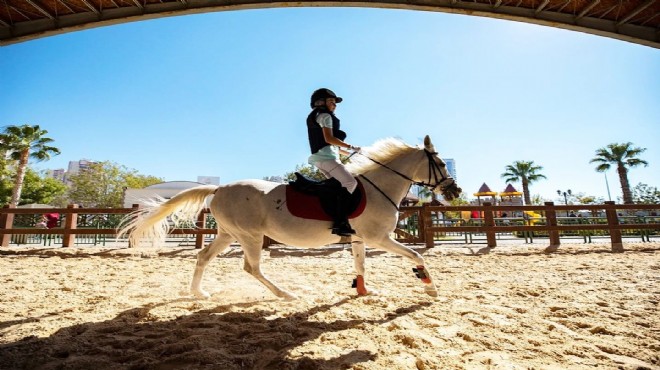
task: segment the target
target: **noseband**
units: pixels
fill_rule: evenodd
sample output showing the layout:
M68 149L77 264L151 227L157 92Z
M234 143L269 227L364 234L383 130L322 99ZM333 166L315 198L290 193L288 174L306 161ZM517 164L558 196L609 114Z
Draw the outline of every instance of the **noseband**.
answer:
M446 167L445 163L441 161L441 164L436 163L432 156L439 154L436 152L432 152L424 148L424 150L428 160L428 182L414 180L408 176L384 164L361 153L364 157L385 168L416 185L425 187L432 191L439 187L443 193L452 187L456 186L453 178L449 177L449 178L444 175L442 169ZM359 175L373 186L390 201L397 210L399 209L398 205L393 201L378 187L371 181L363 175ZM430 183L433 178L434 183ZM349 158L356 153L355 151Z

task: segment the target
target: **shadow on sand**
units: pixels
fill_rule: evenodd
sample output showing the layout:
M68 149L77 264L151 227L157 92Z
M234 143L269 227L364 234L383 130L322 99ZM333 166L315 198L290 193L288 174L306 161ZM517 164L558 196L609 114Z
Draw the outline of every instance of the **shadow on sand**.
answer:
M374 360L378 355L369 351L346 348L339 357L319 359L312 356L289 357L292 350L304 343L318 338L322 335L354 328L362 329L365 324L379 325L431 305L427 303L416 304L389 312L382 312L382 318L377 320L337 320L330 322L315 321L311 316L326 312L356 298L346 298L335 303L323 305L277 318L277 312L249 309L259 303L223 305L207 310L202 310L167 321L160 321L150 314L155 307L168 305L173 302L147 305L122 312L113 319L101 322L80 324L64 328L47 338L28 337L16 342L0 345L0 369L193 369L201 368L220 369L333 369L348 368L355 364Z

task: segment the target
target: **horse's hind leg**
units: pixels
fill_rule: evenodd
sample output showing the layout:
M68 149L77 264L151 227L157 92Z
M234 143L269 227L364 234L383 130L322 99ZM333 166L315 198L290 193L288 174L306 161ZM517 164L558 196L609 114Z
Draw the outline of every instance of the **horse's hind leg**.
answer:
M212 242L198 253L197 257L197 261L191 285L191 293L196 296L202 298L207 298L211 295L202 289L201 288L201 282L206 267L211 260L226 249L234 239L228 234L220 231L213 242Z
M278 287L265 276L261 273L260 263L263 240L263 236L256 238L252 236L240 237L238 238L244 252L244 270L249 273L266 286L274 294L278 297L288 299L296 299L297 297L293 294Z
M424 263L424 258L419 253L388 237L378 240L368 241L369 244L384 250L409 258L415 262L416 266L417 267L412 269L424 284L424 289L426 293L434 297L438 295L437 289L431 278L430 274Z

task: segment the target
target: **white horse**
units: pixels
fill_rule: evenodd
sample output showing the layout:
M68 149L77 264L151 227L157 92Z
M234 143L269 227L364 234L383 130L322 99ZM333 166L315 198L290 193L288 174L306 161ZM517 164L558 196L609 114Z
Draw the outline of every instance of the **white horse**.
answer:
M285 200L285 185L259 180L245 180L222 186L203 185L183 191L172 198L156 206L143 209L126 218L126 222L119 234L124 235L129 234L130 244L137 247L142 239L150 239L154 244L164 239L169 230L168 216L175 220L192 220L204 208L208 196L213 196L209 209L218 223L217 238L199 252L191 286L191 293L199 297L211 296L200 287L205 269L210 261L235 241L239 241L244 253L244 269L271 290L279 298L294 299L295 295L279 287L263 274L260 267L260 261L264 236L295 247L317 247L340 242L341 237L330 233L331 222L299 218L292 215L283 204ZM430 139L426 135L423 147L413 147L394 139L382 140L352 157L347 169L362 180L366 198L366 206L359 216L350 221L357 234L352 237L352 250L357 277L354 284L359 295L369 294L364 282L365 266L365 243L372 247L392 252L411 259L415 264L414 271L424 284L425 292L432 296L437 296L437 290L425 265L423 257L415 251L399 243L390 237L398 221L398 205L407 193L412 183L426 186L450 200L458 196L461 191L447 172L445 164L438 156Z

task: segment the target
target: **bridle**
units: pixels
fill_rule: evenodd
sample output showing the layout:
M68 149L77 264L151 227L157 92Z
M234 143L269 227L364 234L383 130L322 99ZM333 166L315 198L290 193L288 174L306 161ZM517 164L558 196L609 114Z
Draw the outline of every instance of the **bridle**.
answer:
M357 153L361 155L380 166L385 168L407 180L412 184L428 188L432 193L438 186L443 193L452 187L456 187L454 179L450 177L446 177L441 170L447 166L442 160L440 165L434 160L433 156L439 154L436 152L431 152L425 148L424 151L428 160L428 181L416 181L404 174L360 152L354 152L347 158L349 159ZM399 207L396 203L375 184L362 174L360 176L370 184L384 196L398 211ZM431 182L432 179L434 183Z

